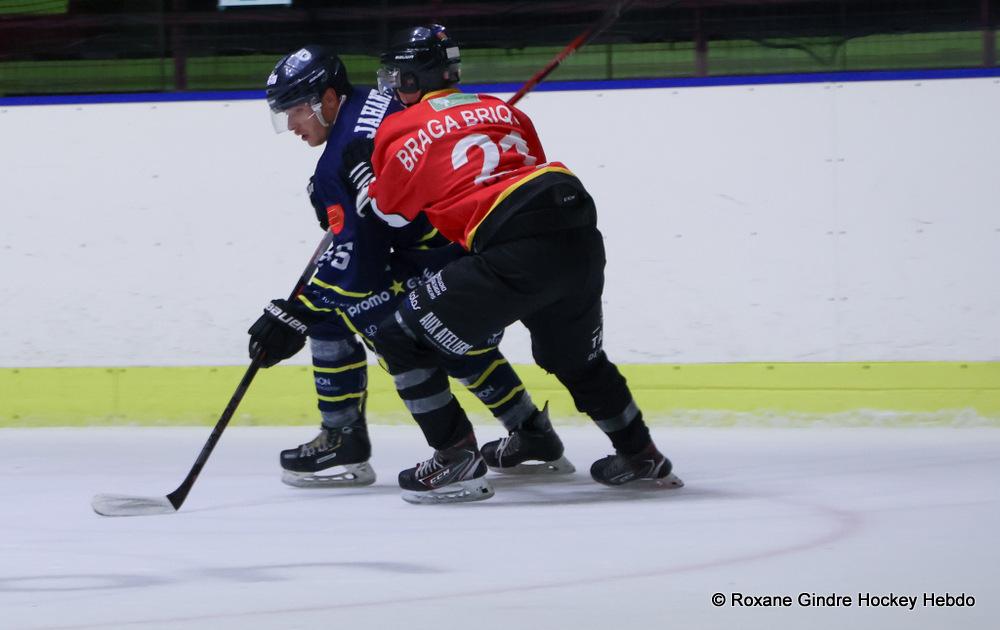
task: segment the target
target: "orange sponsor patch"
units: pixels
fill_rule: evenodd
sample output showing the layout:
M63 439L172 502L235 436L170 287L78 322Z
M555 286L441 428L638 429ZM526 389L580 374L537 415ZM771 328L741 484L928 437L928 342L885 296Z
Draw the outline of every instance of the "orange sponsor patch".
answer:
M345 217L343 207L339 204L334 204L326 208L329 226L329 230L333 232L335 235L340 233L344 226Z

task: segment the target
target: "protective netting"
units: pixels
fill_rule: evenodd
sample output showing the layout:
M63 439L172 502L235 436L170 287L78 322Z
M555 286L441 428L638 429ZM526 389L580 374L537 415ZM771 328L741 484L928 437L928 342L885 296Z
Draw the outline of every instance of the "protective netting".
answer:
M444 23L463 46L463 78L468 83L523 82L601 14L609 2L514 2L469 0L459 3L343 0L334 4L317 0L294 0L291 7L244 7L221 11L216 0L0 0L0 95L258 89L278 56L307 43L327 43L340 50L357 82L369 82L377 65L376 54L396 28L432 20ZM783 0L753 3L722 0L688 0L684 2L634 2L615 25L574 56L550 77L554 80L579 80L940 68L996 67L998 0L866 1Z

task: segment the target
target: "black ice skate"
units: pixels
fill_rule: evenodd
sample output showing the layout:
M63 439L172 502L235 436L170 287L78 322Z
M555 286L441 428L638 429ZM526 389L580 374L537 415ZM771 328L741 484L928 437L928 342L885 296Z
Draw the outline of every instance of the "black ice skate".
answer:
M296 448L281 451L280 463L283 470L282 481L288 485L307 488L324 487L366 486L375 482L375 473L368 463L371 449L366 427L362 422L340 428L323 427L319 435L311 441Z
M509 436L483 445L481 452L484 460L491 471L509 474L572 474L576 468L564 456L564 446L552 427L548 415L548 404L531 419L524 424L527 427L510 432Z
M610 455L595 462L591 467L591 475L594 480L607 486L619 486L624 484L649 485L664 488L678 488L684 485L682 480L671 473L672 465L669 459L660 453L651 441L644 450L634 456Z
M492 486L485 478L487 469L477 447L474 435L470 433L467 437L450 447L440 450L436 450L432 458L420 463L416 467L404 470L399 475L399 484L402 490L402 498L408 502L418 504L427 504L478 501L490 498L494 493Z

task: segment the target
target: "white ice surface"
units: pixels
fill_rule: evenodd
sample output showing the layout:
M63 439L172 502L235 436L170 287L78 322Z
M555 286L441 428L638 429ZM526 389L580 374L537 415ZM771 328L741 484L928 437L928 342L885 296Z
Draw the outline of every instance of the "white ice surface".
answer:
M280 485L276 452L314 436L310 428L230 428L179 514L105 519L90 511L91 495L102 492L154 495L169 493L183 477L208 434L208 428L0 429L0 629L103 628L336 628L475 629L766 628L963 628L1000 628L1000 431L989 429L655 429L655 435L688 486L678 491L642 492L601 487L588 480L588 463L606 453L607 441L592 427L560 428L577 474L550 482L493 477L497 496L486 502L449 506L413 506L400 501L394 474L425 456L427 451L414 427L374 426L376 486L351 490L302 490ZM856 605L849 608L715 608L710 601L715 592L797 596L800 592L851 595ZM974 608L858 608L857 592L881 594L966 593L977 598ZM481 440L499 433L492 427L480 427Z

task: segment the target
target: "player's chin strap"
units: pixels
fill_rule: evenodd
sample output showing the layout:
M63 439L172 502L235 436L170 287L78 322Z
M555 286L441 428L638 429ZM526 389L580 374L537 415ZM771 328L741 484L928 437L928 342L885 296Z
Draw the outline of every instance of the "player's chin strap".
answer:
M317 119L325 129L334 125L337 119L347 97L346 95L340 96L337 112L334 117L330 122L326 122L322 114L322 102L318 102L312 105L312 107Z

